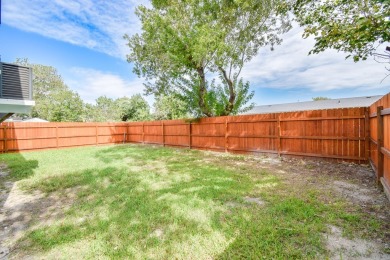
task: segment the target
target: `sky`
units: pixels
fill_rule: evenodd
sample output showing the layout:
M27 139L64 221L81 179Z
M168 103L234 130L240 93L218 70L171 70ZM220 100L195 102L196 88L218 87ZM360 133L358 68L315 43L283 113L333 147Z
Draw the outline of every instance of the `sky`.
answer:
M141 25L134 12L138 4L149 5L148 1L126 0L107 1L103 0L1 0L0 50L1 62L13 62L18 58L28 58L30 63L37 63L55 67L69 88L77 92L84 101L91 103L101 95L113 98L117 98L143 92L143 80L132 73L132 65L126 61L126 55L130 52L123 37L124 34L132 35L141 31ZM310 100L314 97L322 96L332 98L382 95L390 92L390 76L381 83L386 74L385 66L376 62L372 59L355 63L350 59L345 59L347 54L333 50L328 50L320 54L308 55L314 44L314 39L302 39L302 29L295 25L287 34L283 35L283 42L272 51L266 47L260 50L258 55L245 65L241 76L250 82L251 88L255 93L252 101L257 105L276 104ZM154 100L153 96L144 96L151 106Z

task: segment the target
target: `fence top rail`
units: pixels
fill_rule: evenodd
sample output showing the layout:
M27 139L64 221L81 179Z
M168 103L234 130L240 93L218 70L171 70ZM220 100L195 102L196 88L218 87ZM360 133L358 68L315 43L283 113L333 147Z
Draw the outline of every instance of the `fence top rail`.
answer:
M128 126L124 125L113 126L111 125L84 125L76 126L72 125L66 126L58 126L54 125L50 126L51 125L43 126L10 126L2 125L1 128L14 129L57 129L55 128L61 129L80 128L105 128L103 127L110 128L125 128Z
M45 123L27 122L2 122L0 126L15 127L26 127L30 128L35 127L73 127L93 127L97 126L102 127L106 126L109 127L109 126L114 127L125 127L129 124L125 122L119 122L115 123L109 122L96 123L86 122L49 122Z
M281 122L290 121L314 121L331 120L340 120L357 119L363 119L366 117L364 116L339 116L341 117L334 116L331 116L327 117L316 117L298 118L280 119Z
M387 115L389 115L390 113L390 108L386 108L382 110L381 113L382 116Z
M380 115L381 113L381 116L389 115L390 113L390 108L384 108L386 109L382 109ZM368 116L371 118L376 118L377 116L377 112L373 112L375 113L372 113Z

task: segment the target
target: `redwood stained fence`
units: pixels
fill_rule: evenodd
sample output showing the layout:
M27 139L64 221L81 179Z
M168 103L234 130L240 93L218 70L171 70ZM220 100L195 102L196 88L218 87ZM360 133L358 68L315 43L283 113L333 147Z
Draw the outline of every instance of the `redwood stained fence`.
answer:
M229 152L250 153L272 153L280 155L287 155L326 158L351 161L359 163L368 161L369 128L368 108L349 108L347 109L338 109L266 114L207 118L203 118L198 122L189 123L182 120L118 123L5 123L0 130L1 151L5 152L92 145L129 142L154 144Z
M156 144L219 151L249 153L272 153L282 155L289 155L338 159L352 161L360 163L367 162L368 156L367 150L369 137L368 108L351 108L347 109L339 109L253 115L203 118L199 122L187 123L182 120L145 122L139 122L129 123L128 141L131 142Z
M390 93L389 93L376 102L370 106L369 110L370 116L370 158L369 156L370 163L376 174L377 182L382 184L384 190L389 198L390 200Z
M122 143L126 141L127 123L3 123L0 129L0 146L1 152L11 152L42 149L59 148L116 143Z

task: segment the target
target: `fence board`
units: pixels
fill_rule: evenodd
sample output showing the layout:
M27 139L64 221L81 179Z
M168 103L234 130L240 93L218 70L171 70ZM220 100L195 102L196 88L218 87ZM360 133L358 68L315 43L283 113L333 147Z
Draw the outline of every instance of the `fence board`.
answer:
M370 126L370 142L369 147L370 157L370 161L373 168L376 173L377 178L383 186L384 190L389 198L390 200L390 157L386 151L390 151L390 114L386 113L388 112L390 107L390 93L389 93L369 107L370 120L369 118Z

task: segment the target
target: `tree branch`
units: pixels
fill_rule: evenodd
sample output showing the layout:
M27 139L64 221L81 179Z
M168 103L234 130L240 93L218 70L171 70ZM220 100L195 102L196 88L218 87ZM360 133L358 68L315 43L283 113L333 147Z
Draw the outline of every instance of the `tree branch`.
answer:
M223 68L219 66L218 68L221 72L225 81L229 88L229 100L225 107L225 111L222 114L222 116L229 115L232 111L234 107L234 104L236 96L232 80L228 77L226 72Z

